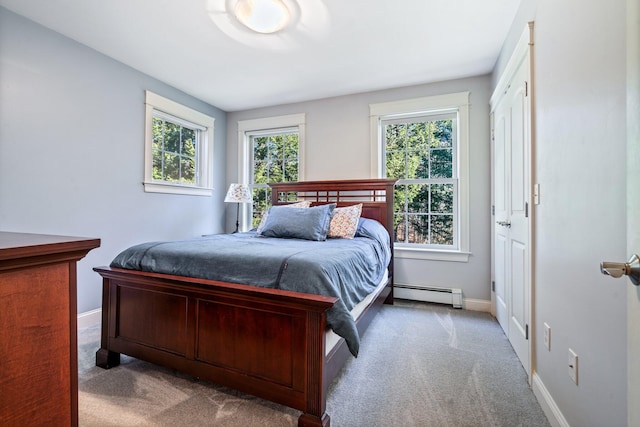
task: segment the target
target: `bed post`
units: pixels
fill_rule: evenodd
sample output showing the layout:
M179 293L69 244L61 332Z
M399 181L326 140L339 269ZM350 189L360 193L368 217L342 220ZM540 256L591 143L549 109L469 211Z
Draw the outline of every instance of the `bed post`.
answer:
M394 190L397 179L385 179L380 181L382 181L384 185L386 208L386 222L384 225L389 233L390 239L390 245L391 257L388 269L391 282L390 285L390 291L384 302L386 304L393 304L394 300L394 242L395 238L394 215Z
M330 418L326 411L326 389L323 383L325 364L325 338L326 312L320 313L307 313L307 346L306 354L307 358L306 363L307 364L306 371L305 412L298 418L298 427L330 427Z
M101 348L96 353L96 366L107 369L120 365L120 353L112 352L108 348L110 329L111 331L109 320L110 315L109 310L111 305L110 300L110 279L103 278L102 307Z

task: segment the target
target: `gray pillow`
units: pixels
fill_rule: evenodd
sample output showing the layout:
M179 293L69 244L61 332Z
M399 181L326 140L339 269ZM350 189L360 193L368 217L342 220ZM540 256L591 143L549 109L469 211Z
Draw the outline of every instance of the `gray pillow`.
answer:
M336 204L326 204L308 208L292 208L281 206L274 206L270 208L268 216L261 233L262 236L267 237L295 238L308 240L321 241L326 240L332 214Z

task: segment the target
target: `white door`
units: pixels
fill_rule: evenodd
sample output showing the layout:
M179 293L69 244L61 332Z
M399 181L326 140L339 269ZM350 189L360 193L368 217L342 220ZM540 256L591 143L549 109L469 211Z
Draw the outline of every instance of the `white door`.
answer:
M627 255L640 254L640 0L627 0L628 11L627 50L627 169ZM632 285L629 281L625 280L628 291L627 317L628 367L628 394L627 398L628 416L628 426L640 426L640 408L638 404L640 397L640 288Z
M504 103L500 103L493 113L493 168L493 211L496 222L493 226L493 282L495 306L495 316L507 335L508 331L509 294L507 286L508 278L507 266L508 262L507 256L508 250L508 233L509 229L498 224L498 222L506 222L508 215L507 210L508 202L507 197L509 193L508 182L510 182L507 158L511 155L508 151L507 136L511 132L510 125L509 111L504 107Z
M530 353L529 336L531 287L530 242L530 198L531 120L530 99L529 95L530 65L528 48L514 54L513 68L504 86L498 85L497 103L493 109L493 187L494 202L493 247L494 252L493 267L495 314L527 372L530 373Z

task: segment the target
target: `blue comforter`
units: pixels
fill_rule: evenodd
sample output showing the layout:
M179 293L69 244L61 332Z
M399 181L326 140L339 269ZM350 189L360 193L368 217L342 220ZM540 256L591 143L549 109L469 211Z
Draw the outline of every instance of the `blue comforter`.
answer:
M345 339L352 354L357 357L359 346L359 336L350 310L372 292L382 279L390 260L389 236L385 228L376 221L361 218L355 239L329 239L322 242L296 239L268 238L259 236L254 232L218 235L179 241L145 243L126 249L113 260L112 267L200 278L336 297L340 300L327 312L327 325Z

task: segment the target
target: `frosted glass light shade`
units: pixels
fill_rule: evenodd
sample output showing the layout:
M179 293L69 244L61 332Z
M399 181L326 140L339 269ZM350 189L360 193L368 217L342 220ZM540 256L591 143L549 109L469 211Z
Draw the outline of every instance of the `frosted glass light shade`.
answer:
M280 0L239 0L235 7L234 13L239 21L244 25L255 32L267 34L274 33L281 30L288 24L290 17L289 11L285 4Z

